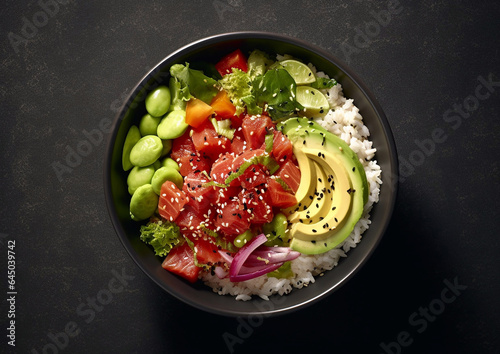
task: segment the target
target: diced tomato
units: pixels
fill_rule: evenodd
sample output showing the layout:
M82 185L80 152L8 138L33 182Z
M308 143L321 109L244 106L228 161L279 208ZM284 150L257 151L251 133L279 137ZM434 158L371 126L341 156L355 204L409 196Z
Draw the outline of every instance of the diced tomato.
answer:
M220 75L223 76L227 74L232 73L232 68L236 68L246 72L248 71L247 59L239 48L223 57L215 66Z
M158 208L159 214L165 219L169 221L175 221L184 206L188 201L188 200L184 192L178 189L174 183L170 181L165 181L161 188L159 201Z
M201 100L196 98L191 98L186 105L186 113L185 122L194 128L199 127L202 123L206 121L209 116L213 113L213 108L209 105Z
M218 251L218 247L214 243L204 239L200 238L201 239L196 240L194 246L196 250L197 258L198 262L202 264L216 264L224 261L224 260Z
M236 111L236 107L234 105L231 101L226 91L222 90L213 98L210 105L212 107L217 119L221 118L224 119L230 118L234 115Z
M193 252L186 242L184 244L178 245L171 250L163 262L162 265L163 268L186 279L192 283L196 282L201 268L196 266L194 262Z
M195 172L191 172L185 177L184 184L187 188L187 192L192 196L196 198L197 197L204 196L214 192L214 187L203 187L203 184L210 182L209 178L200 172ZM206 197L209 198L209 196Z
M199 172L203 171L210 172L211 161L208 157L204 156L200 156L200 155L196 153L192 153L189 155L185 155L177 159L180 169L180 174L185 178L190 172L195 171Z
M266 185L264 184L259 187L245 190L243 190L239 195L240 202L243 207L243 211L248 212L247 210L250 210L250 220L252 224L261 224L271 222L274 216L273 211L271 204L270 197L266 192Z
M276 175L284 181L290 188L295 194L300 184L301 174L299 168L291 159L283 164L277 172Z
M294 194L287 192L283 188L278 182L271 178L268 178L268 191L271 201L271 205L282 208L286 208L294 206L297 204L297 201Z
M242 233L248 229L250 224L250 214L240 208L240 202L231 200L223 204L219 205L215 222L215 226L219 229L226 234L231 235L237 235Z
M243 120L242 125L243 134L246 141L250 148L256 149L261 147L265 141L265 136L270 129L275 128L269 116L265 115L258 116L254 116L246 115Z
M291 160L293 147L291 142L282 132L278 131L274 131L273 144L271 155L275 158L277 162L281 165L289 160Z
M234 158L234 154L226 153L217 159L212 166L211 172L210 173L212 180L218 183L225 183L225 181L228 176L230 171L232 171L232 165Z
M219 155L230 150L231 142L228 138L218 135L215 130L212 123L208 120L198 127L193 129L192 139L195 149L199 152L204 154L208 156L213 160L217 159Z

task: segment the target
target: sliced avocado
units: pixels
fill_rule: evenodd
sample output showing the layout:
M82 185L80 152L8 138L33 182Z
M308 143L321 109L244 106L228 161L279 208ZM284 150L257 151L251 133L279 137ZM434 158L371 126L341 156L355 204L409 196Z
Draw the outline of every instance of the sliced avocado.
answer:
M306 118L291 118L279 124L278 128L292 141L295 156L305 155L308 159L321 166L333 195L324 202L331 203L326 213L320 216L317 222L305 223L293 223L290 230L291 248L305 254L317 254L325 252L337 246L347 238L363 214L364 206L368 198L368 185L363 167L357 156L343 140L326 130L316 123ZM301 176L300 189L303 183L311 183L311 178L307 176L312 169L301 169ZM316 178L315 185L317 191L319 182ZM295 215L291 214L288 220L293 220ZM314 194L310 196L314 198Z
M332 191L330 187L327 187L327 178L325 171L321 165L313 161L313 164L316 170L317 183L315 189L314 194L309 194L313 198L306 197L310 202L309 206L305 209L297 211L290 215L289 220L290 223L304 223L308 224L315 223L321 220L328 211L332 202Z
M308 197L314 193L316 187L315 183L316 175L316 170L313 161L308 158L305 153L300 150L294 151L298 164L300 171L308 171L308 173L301 173L301 180L298 188L295 194L297 201L297 206L295 206L286 210L287 214L290 214L300 210L304 210L310 205L312 200Z

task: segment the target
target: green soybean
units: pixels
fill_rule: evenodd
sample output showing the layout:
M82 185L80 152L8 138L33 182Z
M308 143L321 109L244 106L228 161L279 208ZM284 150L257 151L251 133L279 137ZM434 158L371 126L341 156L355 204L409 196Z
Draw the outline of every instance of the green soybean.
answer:
M125 172L129 170L133 167L133 165L130 160L130 153L135 144L140 140L141 136L138 126L133 125L130 128L126 136L124 143L122 154L122 166Z
M176 110L171 112L162 119L158 126L157 131L157 135L162 139L174 139L180 137L185 132L189 125L185 121L186 112L183 110Z
M263 225L263 231L266 236L268 240L265 244L266 246L283 245L288 242L288 237L286 231L288 224L286 216L282 213L276 213L272 221Z
M151 183L154 191L159 195L163 184L167 180L172 182L180 189L182 189L183 183L183 178L178 171L172 168L166 167L161 167L155 172L152 178Z
M149 114L147 114L142 117L140 122L139 125L139 129L142 136L151 135L156 135L157 133L157 128L161 120L161 117L154 117Z
M162 152L160 157L164 157L165 156L171 151L172 145L172 140L162 140L162 143L163 147Z
M141 186L146 184L150 184L152 179L155 172L155 169L153 165L142 167L135 166L130 172L127 179L128 191L132 196L137 189L137 188Z
M161 163L162 167L169 167L174 169L178 171L180 171L180 167L178 163L176 161L169 157L167 157L163 159Z
M167 113L170 106L171 98L171 94L169 88L163 85L157 88L149 93L146 97L145 102L146 109L148 113L154 117L160 117Z
M243 233L239 235L234 239L233 243L236 247L240 248L242 247L252 239L254 235L253 234L250 230L248 230Z
M155 193L151 184L146 184L141 186L136 190L132 196L130 203L130 213L132 220L139 221L147 219L153 215L157 208L159 199L158 195Z
M147 166L152 164L160 157L163 150L163 144L160 138L154 135L148 135L143 137L135 144L130 152L130 160L133 165L141 167Z

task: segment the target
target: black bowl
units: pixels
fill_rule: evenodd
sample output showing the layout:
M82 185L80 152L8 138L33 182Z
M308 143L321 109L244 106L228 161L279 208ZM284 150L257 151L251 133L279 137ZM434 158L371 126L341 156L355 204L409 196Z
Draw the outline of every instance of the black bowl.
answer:
M396 196L398 164L395 145L389 125L383 112L373 95L356 75L345 64L329 53L315 46L300 40L276 34L260 32L239 32L213 36L192 43L169 55L159 63L137 84L114 121L113 128L106 154L104 182L107 205L113 224L120 239L127 251L140 268L155 282L168 293L189 304L200 309L217 314L237 316L252 315L275 315L304 307L332 293L348 280L367 260L381 240L391 217ZM121 168L121 157L124 140L130 126L137 123L145 113L144 97L161 83L168 84L170 65L177 63L193 62L199 60L215 62L224 54L239 48L246 52L255 49L259 49L270 53L289 54L312 64L342 84L345 96L353 99L371 133L371 138L377 150L376 159L381 167L383 184L380 193L380 201L374 206L371 216L372 224L357 247L349 251L348 257L340 261L339 265L309 286L301 289L295 289L286 296L272 296L269 301L263 300L256 296L250 301L237 301L231 296L220 296L200 282L194 285L160 267L163 259L154 255L153 249L139 240L139 223L132 221L129 216L129 196L126 182L127 174Z

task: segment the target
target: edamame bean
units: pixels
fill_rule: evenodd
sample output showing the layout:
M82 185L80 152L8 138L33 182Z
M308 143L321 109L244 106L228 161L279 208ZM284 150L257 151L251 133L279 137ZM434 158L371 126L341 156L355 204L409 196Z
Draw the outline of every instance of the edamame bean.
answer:
M171 99L171 94L169 88L163 85L157 88L148 94L145 100L146 109L151 116L156 117L160 117L164 115L168 110L170 105Z
M282 213L277 213L271 222L263 225L263 232L268 238L270 240L265 243L266 246L282 245L288 242L288 237L286 231L288 223L286 216Z
M162 139L174 139L180 137L185 132L189 125L185 122L185 118L186 114L184 110L176 110L171 112L162 119L158 126L157 131L157 135Z
M163 144L160 138L156 136L152 135L148 135L141 138L133 147L130 153L130 160L133 165L141 167L147 166L152 164L160 157L163 150Z
M145 114L142 118L139 124L139 129L142 136L151 135L156 135L157 133L157 128L161 120L161 117L154 117L149 114Z
M180 167L176 161L169 157L165 157L167 158L163 159L161 163L162 167L169 167L174 169L178 171L180 171Z
M155 171L151 181L151 185L153 186L153 190L159 195L163 184L167 180L172 182L180 189L182 189L183 183L183 178L178 171L172 168L166 167L162 167Z
M125 172L126 171L130 170L133 166L130 160L130 153L135 144L140 140L141 136L138 126L133 125L130 128L126 136L124 143L122 154L122 166Z
M162 140L163 148L162 152L160 157L166 156L170 151L172 147L172 141L170 140Z
M154 191L151 184L146 184L141 186L136 190L132 196L130 203L130 214L132 219L136 221L144 220L152 216L156 210L158 205L159 197Z
M254 235L253 234L250 230L248 230L243 233L239 235L234 239L233 243L236 247L240 248L242 247L252 239Z
M153 165L154 169L157 170L161 167L163 167L161 162L159 161L161 160L158 160L154 162Z
M147 184L151 184L151 181L155 172L155 169L153 165L142 167L135 166L130 172L127 179L128 191L132 196L137 189L137 188L143 185Z

